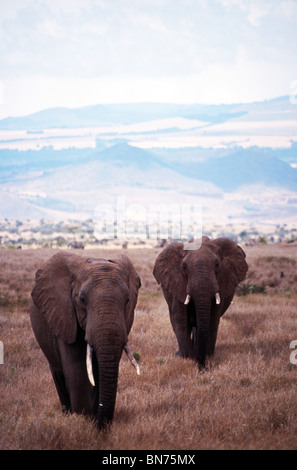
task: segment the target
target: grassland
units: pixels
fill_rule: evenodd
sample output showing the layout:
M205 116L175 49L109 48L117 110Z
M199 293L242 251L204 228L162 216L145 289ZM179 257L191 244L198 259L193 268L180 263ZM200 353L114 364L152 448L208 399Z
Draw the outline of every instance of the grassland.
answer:
M290 363L290 341L297 339L297 247L265 245L245 248L250 268L247 279L240 287L232 305L221 321L215 355L209 362L209 370L200 374L194 362L174 357L177 345L170 323L166 303L152 275L153 265L159 249L126 249L143 281L129 342L132 350L140 354L141 375L137 376L125 356L121 360L115 417L109 434L103 438L91 421L79 415L62 415L58 399L47 363L36 342L31 329L27 308L36 269L56 251L48 249L26 250L0 250L0 339L4 345L4 364L0 366L0 449L144 449L148 450L241 449L297 449L297 403L296 398L297 366ZM112 257L120 251L82 250L81 255Z

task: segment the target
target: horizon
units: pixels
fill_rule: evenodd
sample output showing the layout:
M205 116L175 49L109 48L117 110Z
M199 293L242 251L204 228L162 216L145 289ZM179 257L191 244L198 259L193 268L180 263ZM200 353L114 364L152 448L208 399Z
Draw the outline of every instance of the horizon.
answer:
M262 99L251 101L225 102L209 103L205 102L181 102L159 101L137 101L109 102L105 102L89 104L85 104L78 106L71 105L67 106L57 105L49 107L37 109L36 111L30 112L26 114L9 115L2 117L0 112L0 121L7 119L24 118L44 112L52 110L64 109L65 110L77 110L81 109L94 107L99 106L114 106L147 105L165 105L188 106L219 106L233 106L250 105L270 102L274 102L287 99L293 104L292 101L296 94L294 89L294 94L290 94L280 95L269 98Z

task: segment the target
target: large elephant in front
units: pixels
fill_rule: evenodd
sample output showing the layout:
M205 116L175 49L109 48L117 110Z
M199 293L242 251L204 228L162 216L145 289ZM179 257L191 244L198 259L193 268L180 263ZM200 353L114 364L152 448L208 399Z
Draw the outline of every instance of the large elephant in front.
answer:
M133 322L139 287L141 283L138 275L128 257L123 255L119 259L113 260L86 258L73 254L59 252L52 257L36 272L35 283L31 296L29 309L32 327L38 342L49 363L50 368L63 410L83 413L94 418L100 430L113 420L116 399L119 364L123 349L135 367L139 367L132 355L128 345L128 335Z
M179 349L178 355L195 359L200 368L204 368L206 357L214 353L215 346L220 318L228 308L234 295L237 284L244 279L248 268L245 258L245 253L237 244L226 238L219 238L213 241L204 236L201 241L200 247L196 249L185 249L183 243L171 243L160 253L156 260L153 273L157 281L161 286L169 308L170 318L173 329L177 338ZM189 244L187 248L195 248Z

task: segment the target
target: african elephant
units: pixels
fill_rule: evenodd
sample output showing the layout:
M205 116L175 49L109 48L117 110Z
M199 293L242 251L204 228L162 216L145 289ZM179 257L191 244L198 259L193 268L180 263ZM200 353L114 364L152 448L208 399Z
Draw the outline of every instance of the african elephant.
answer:
M87 258L60 251L53 256L35 273L35 284L31 296L29 309L32 327L37 340L48 361L63 410L87 414L94 418L99 429L105 428L113 419L116 397L119 365L123 348L139 374L138 364L133 357L128 345L128 336L133 322L138 293L141 283L138 275L128 257L123 255L115 260Z
M68 244L68 248L75 249L84 249L84 244L83 242L73 241Z
M159 255L156 260L153 273L157 281L161 285L165 299L168 305L171 323L177 339L179 348L178 355L195 359L200 369L205 367L206 356L211 356L214 352L220 318L228 308L232 300L237 284L244 279L248 268L245 258L245 253L237 244L226 238L221 238L211 241L208 237L204 236L198 249L185 249L183 243L178 242L169 244Z

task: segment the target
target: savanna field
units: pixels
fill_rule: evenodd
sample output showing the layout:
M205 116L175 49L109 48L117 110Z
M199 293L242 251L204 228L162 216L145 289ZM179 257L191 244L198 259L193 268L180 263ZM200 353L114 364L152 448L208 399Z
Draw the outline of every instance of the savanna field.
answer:
M142 282L129 342L132 351L140 356L141 375L137 376L125 355L121 359L115 416L109 433L105 436L99 432L90 420L80 415L61 414L60 404L47 362L34 337L27 309L36 269L57 251L48 249L0 250L0 339L4 345L4 364L0 366L0 449L7 449L189 450L210 449L297 449L297 365L290 363L290 343L297 338L297 247L288 245L244 246L249 266L247 278L239 287L233 303L223 317L220 324L215 355L208 363L208 369L201 374L194 362L176 357L177 343L170 322L166 302L152 274L153 266L160 249L126 249L125 252L133 262ZM84 256L113 258L119 254L120 250L92 249L78 252Z

